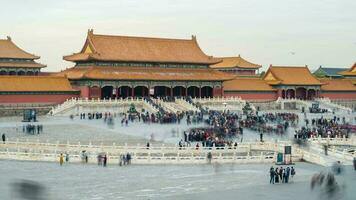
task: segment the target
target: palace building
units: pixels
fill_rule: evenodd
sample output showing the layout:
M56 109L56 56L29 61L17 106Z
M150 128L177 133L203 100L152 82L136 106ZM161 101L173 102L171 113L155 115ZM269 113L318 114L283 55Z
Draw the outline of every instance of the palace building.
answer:
M69 79L74 88L81 91L81 97L86 98L100 98L141 97L151 95L155 97L168 96L181 96L202 97L223 96L223 81L233 79L234 76L211 69L209 65L216 64L222 60L206 55L200 48L194 35L191 39L172 39L105 35L94 34L93 30L89 30L86 40L80 52L65 56L63 60L75 62L75 66L58 73L57 76L64 76Z
M25 103L45 103L56 104L64 102L67 99L74 97L78 97L79 93L72 88L68 80L63 77L43 76L39 76L41 68L47 67L34 61L40 58L40 57L26 52L13 43L13 42L10 37L4 40L0 40L0 103L12 104Z
M216 59L222 59L222 62L217 63L210 66L212 68L223 72L235 74L236 75L253 76L257 74L256 71L258 72L259 68L263 67L259 64L255 64L246 60L239 55L236 57L220 57Z
M316 97L320 97L320 93L322 83L318 79L312 75L307 66L303 67L279 66L273 66L271 65L265 74L263 78L267 83L277 90L277 97L288 98L308 99L312 99Z
M312 74L318 78L326 78L335 79L339 79L343 78L343 75L340 74L340 72L348 70L345 68L328 68L320 66L320 67Z
M46 65L41 64L34 61L40 58L40 57L29 53L23 50L13 43L10 37L8 35L7 39L0 39L0 75L39 75L40 69L46 67Z

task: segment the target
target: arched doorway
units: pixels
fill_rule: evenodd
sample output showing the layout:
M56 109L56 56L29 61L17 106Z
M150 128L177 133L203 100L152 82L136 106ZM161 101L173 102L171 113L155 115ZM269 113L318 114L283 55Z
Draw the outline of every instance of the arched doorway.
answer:
M182 96L186 96L185 92L185 88L182 86L177 86L173 88L173 96L178 96L178 97Z
M292 89L288 89L286 92L286 97L287 99L294 98L295 98L295 91Z
M170 88L165 86L158 86L154 87L154 96L157 97L163 97L170 96Z
M35 74L31 71L28 71L26 74L30 76L34 75Z
M306 89L304 88L297 88L296 91L296 98L299 99L305 100L306 98Z
M307 99L309 100L313 100L316 96L316 91L314 89L310 89L309 88L308 93Z
M122 86L118 88L118 96L122 98L126 98L132 96L132 88L128 86Z
M9 75L15 75L18 74L14 71L11 71L10 70Z
M205 86L201 88L201 97L213 97L213 88L208 86Z
M115 98L115 95L113 94L116 94L114 90L113 91L113 86L104 86L101 90L101 98L104 99Z
M286 97L286 91L284 90L282 90L282 99L285 99Z
M17 75L21 76L26 74L25 71L19 71L18 70Z
M7 72L5 71L0 71L0 75L7 75Z
M134 96L143 97L149 96L148 95L149 92L147 87L143 86L138 86L134 88Z
M192 87L188 87L188 91L186 92L188 92L188 96L192 97L195 98L193 97L198 97L199 95L199 88L195 86L190 86Z

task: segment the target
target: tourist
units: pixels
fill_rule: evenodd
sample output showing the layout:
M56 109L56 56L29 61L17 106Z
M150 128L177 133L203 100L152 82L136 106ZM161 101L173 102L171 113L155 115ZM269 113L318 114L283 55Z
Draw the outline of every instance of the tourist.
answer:
M283 167L280 167L278 174L280 179L281 183L283 183L283 171L284 171Z
M284 182L288 183L289 181L290 171L290 167L287 167L286 172L286 181Z
M294 176L296 173L295 169L293 168L295 167L291 167L291 177L293 181Z
M279 183L279 170L277 166L274 173L275 177L274 182L277 183Z
M149 149L150 148L150 144L151 143L147 142L146 147L146 149Z
M212 158L212 153L210 152L208 152L207 157L208 163L211 164Z
M355 158L354 156L353 161L354 170L356 170L356 156Z
M69 161L69 155L66 151L66 155L65 160L67 164Z
M60 166L62 166L64 161L63 154L61 152L59 160Z
M105 154L103 158L103 166L106 167L107 163L107 155Z
M271 167L270 170L270 184L274 184L275 180L275 172L273 167Z
M5 132L4 134L3 132L2 137L3 144L5 144L6 140Z

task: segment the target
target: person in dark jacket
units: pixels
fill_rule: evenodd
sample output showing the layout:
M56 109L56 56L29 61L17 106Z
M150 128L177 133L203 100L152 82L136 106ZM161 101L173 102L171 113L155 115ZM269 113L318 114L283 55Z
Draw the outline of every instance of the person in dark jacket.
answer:
M2 134L2 138L3 144L5 144L6 138L5 134Z
M274 184L275 180L275 172L273 167L271 167L270 170L270 184Z

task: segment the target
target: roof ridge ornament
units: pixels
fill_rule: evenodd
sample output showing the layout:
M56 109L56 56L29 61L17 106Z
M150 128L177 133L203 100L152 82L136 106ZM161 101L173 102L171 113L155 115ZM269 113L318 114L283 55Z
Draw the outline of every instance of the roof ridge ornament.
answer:
M192 35L192 40L196 41L196 35Z
M94 34L94 30L92 29L88 29L88 35L93 35Z
M7 40L10 41L12 40L10 36L7 36Z

